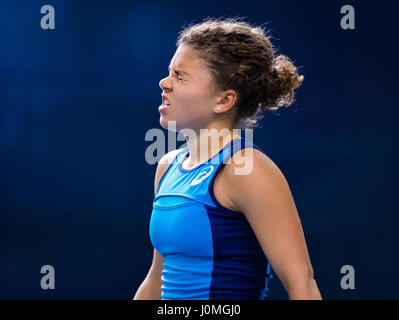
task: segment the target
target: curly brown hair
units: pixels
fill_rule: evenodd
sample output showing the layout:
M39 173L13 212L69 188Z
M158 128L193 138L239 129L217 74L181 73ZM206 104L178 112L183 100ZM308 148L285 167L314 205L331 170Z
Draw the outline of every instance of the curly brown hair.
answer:
M212 88L216 90L235 90L238 98L235 106L225 113L232 121L233 127L246 128L252 128L258 125L258 121L262 118L261 111L266 110L274 111L283 106L290 106L294 101L294 90L300 86L304 79L303 75L299 76L297 68L286 55L276 55L276 51L262 26L253 26L239 18L234 18L207 18L201 23L189 25L179 32L176 46L187 45L196 50L209 69L212 75Z

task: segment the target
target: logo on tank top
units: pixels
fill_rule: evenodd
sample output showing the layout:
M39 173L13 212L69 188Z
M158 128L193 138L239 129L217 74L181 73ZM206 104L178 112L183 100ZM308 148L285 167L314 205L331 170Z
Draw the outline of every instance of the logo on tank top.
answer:
M210 176L211 173L213 172L214 168L213 166L208 166L204 171L200 172L197 176L190 184L192 186L196 185L200 183L205 179ZM205 170L208 169L209 167L209 170Z

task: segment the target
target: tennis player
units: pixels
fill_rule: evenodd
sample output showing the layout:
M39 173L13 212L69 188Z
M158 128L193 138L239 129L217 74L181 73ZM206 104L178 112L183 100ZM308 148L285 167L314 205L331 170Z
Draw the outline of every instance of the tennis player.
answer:
M314 275L298 213L288 183L277 165L250 139L242 134L242 129L255 128L264 110L273 111L293 103L295 91L304 80L293 63L286 55L278 55L262 26L253 26L239 18L207 19L202 22L188 26L179 33L176 51L169 65L169 75L160 81L162 91L162 104L159 108L160 125L168 130L172 122L176 131L182 133L186 139L186 146L168 153L162 157L156 170L154 188L155 195L149 229L154 251L152 264L147 275L135 294L134 299L191 300L261 300L268 296L273 272L279 278L291 299L322 299Z

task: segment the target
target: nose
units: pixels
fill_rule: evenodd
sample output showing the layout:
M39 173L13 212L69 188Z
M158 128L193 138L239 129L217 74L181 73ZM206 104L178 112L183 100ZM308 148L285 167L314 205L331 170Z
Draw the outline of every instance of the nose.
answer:
M160 88L164 90L165 92L165 89L171 89L171 82L169 78L169 76L166 77L160 80L159 84Z

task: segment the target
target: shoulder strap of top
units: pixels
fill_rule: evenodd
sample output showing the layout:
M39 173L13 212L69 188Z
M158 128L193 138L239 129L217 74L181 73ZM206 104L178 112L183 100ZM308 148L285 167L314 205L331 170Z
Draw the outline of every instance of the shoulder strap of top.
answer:
M248 140L243 138L237 138L239 139L235 139L231 140L219 154L219 157L214 157L216 158L211 160L213 164L220 163L226 164L233 155L237 152L247 147L251 147L259 150L263 152L263 150Z
M264 151L260 148L248 140L243 138L239 139L235 139L230 142L219 155L218 164L211 180L208 186L208 193L214 205L221 210L225 212L229 212L235 214L236 212L229 209L220 204L215 195L213 189L214 182L216 177L218 173L224 165L228 163L229 159L237 152L247 147L251 147L259 150L264 153ZM244 169L237 174L245 174L245 169Z

